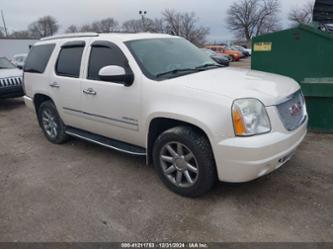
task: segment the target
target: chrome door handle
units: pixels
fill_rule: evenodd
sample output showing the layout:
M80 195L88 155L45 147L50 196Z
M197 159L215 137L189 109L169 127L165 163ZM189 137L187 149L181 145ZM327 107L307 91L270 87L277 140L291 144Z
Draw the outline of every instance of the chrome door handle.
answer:
M50 87L55 88L60 88L60 86L57 82L53 82L49 84Z
M84 94L91 95L96 95L97 93L91 88L87 88L89 89L84 89L83 92Z

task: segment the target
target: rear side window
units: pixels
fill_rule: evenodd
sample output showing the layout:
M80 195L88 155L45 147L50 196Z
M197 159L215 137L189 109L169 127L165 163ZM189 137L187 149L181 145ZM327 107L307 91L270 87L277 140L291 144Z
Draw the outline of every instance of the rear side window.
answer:
M123 67L127 72L131 70L129 68L127 59L120 49L117 46L110 43L109 47L103 46L92 46L91 50L88 69L88 79L96 80L100 80L98 74L100 69L106 66L113 65L115 65Z
M63 47L60 52L58 58L58 60L56 66L56 74L62 76L78 78L80 74L80 68L82 55L84 48L83 46L77 46L73 47Z
M33 46L30 51L25 64L24 69L25 72L34 73L44 73L44 72L55 46L55 44L45 44L47 45L43 45Z

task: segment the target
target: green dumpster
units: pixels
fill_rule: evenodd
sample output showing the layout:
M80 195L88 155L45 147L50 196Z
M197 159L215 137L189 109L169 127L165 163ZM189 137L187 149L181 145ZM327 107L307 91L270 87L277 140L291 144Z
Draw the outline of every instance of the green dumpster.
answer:
M251 66L253 70L257 70L280 74L291 77L300 83L307 102L307 107L309 115L309 128L312 130L333 133L333 37L332 33L323 32L314 27L305 25L301 25L295 28L269 34L255 37L252 42L252 61Z

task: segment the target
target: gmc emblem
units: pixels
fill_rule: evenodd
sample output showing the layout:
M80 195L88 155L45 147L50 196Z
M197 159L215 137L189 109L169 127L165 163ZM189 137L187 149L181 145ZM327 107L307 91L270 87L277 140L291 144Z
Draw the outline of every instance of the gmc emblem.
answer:
M302 108L301 103L297 103L293 104L289 109L289 113L290 111L291 116L295 116L299 114L301 112Z

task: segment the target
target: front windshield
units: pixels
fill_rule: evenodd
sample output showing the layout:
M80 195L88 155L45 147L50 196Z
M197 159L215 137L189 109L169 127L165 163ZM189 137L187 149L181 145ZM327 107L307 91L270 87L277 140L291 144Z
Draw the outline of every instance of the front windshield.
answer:
M4 58L0 58L0 69L11 69L16 68L8 59Z
M126 42L126 44L136 60L144 74L149 78L156 80L161 80L163 79L181 76L186 74L198 72L196 69L200 68L201 72L205 67L205 70L215 68L217 65L208 55L204 53L198 48L187 40L180 38L158 38L156 39L145 39Z

